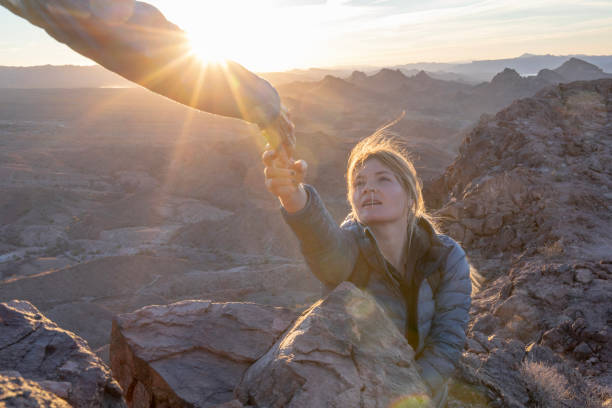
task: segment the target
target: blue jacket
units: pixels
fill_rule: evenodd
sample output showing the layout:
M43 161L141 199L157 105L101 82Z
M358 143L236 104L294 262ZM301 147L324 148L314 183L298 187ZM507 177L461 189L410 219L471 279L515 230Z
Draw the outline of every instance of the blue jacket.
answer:
M450 237L436 233L427 220L420 219L412 239L411 252L417 259L412 276L402 276L383 257L369 228L348 216L339 228L325 207L313 186L305 185L308 201L303 209L295 213L288 213L282 208L283 217L299 239L302 253L313 274L330 289L346 278L357 286L371 293L390 316L400 331L404 333L415 351L415 358L422 377L433 392L439 390L454 371L464 345L471 301L471 283L467 258L462 248Z

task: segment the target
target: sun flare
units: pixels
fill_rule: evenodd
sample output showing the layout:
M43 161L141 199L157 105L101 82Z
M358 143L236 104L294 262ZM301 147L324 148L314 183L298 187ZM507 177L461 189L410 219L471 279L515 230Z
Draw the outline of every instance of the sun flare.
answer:
M232 60L240 63L251 70L262 72L283 70L302 65L310 55L307 48L309 40L308 33L312 31L303 26L304 21L288 14L289 10L275 8L265 1L260 2L232 0L234 1L217 2L213 5L209 2L191 2L166 8L167 12L180 23L181 28L185 30L192 46L192 52L205 62L217 62L225 60Z
M225 55L227 51L222 44L207 40L204 36L187 33L191 49L191 53L204 63L218 63L228 59Z

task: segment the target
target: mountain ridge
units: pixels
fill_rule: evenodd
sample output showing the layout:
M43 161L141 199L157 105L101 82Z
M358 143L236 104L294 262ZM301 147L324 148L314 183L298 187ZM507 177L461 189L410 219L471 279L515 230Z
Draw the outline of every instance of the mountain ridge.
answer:
M526 53L518 57L490 60L476 60L469 62L451 62L447 63L423 62L394 65L386 66L391 70L400 70L409 76L422 70L428 72L430 76L440 79L452 79L473 84L491 80L493 76L507 67L514 69L521 75L533 75L543 69L552 69L572 58L577 58L600 67L605 71L612 71L612 55L589 55L575 54L562 56L550 55L538 55ZM99 66L55 65L44 65L27 67L0 66L0 88L36 88L87 87L110 86L134 86L131 83ZM369 75L379 71L384 67L368 66L358 66L354 67L343 67L296 69L279 72L260 72L259 75L276 85L298 81L317 81L328 75L343 77L349 76L353 71L361 71ZM52 80L43 80L37 77L43 70L54 71L61 71L62 69L72 71L72 75L63 75ZM91 76L90 71L96 71L100 78L92 78L85 82L78 77ZM75 84L75 80L81 81Z

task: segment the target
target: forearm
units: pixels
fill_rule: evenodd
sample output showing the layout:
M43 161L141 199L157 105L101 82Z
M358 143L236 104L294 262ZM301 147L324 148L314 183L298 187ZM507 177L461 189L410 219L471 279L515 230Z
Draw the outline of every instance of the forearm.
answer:
M306 196L306 202L299 211L290 212L285 208L281 209L284 218L300 242L301 251L312 272L324 283L334 285L345 280L350 276L356 260L358 250L357 245L350 233L341 229L335 222L325 207L316 191L312 186L304 185L304 189Z
M283 198L279 196L279 200L281 204L283 209L289 214L293 214L301 211L305 207L308 200L308 194L305 190L303 185L300 185L295 193L288 197Z

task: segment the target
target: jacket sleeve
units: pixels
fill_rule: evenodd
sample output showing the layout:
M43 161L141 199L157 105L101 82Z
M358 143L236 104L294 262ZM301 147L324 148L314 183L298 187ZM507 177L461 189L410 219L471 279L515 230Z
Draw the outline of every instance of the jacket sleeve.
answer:
M433 392L441 387L452 374L461 355L466 338L466 330L469 317L469 309L471 305L471 290L470 269L465 253L459 245L451 240L454 246L447 258L444 273L435 298L435 311L429 335L425 340L425 346L416 361L421 370L421 376Z
M327 285L334 286L349 278L354 267L358 254L358 245L351 232L338 226L328 212L315 188L305 183L304 187L308 195L307 203L303 209L294 213L289 213L281 206L281 211L285 220L299 240L302 253L313 274L322 282Z

